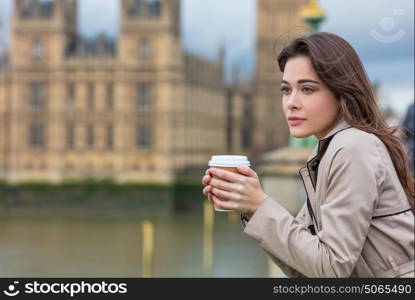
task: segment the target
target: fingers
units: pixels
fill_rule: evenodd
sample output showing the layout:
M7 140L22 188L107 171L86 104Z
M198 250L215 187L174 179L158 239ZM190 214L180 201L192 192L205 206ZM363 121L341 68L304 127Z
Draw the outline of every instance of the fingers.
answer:
M244 187L245 186L241 184L231 183L227 181L221 180L217 178L212 178L209 183L209 185L215 188L216 188L230 192L235 192L240 193L243 191Z
M217 196L213 195L212 196L212 197L215 207L220 209L229 210L237 210L238 208L238 204L230 201L224 201L218 198Z
M258 177L255 171L250 168L251 167L245 166L237 166L237 170L242 174L250 177L258 178Z
M211 178L211 177L210 175L206 175L202 178L202 182L204 185L208 185Z
M217 197L221 199L232 200L238 201L240 199L240 195L239 194L230 192L215 188L212 188L211 191L212 194Z
M208 197L208 201L212 202L213 203L212 195L211 191L212 187L210 186L206 186L203 190L203 194L207 196Z
M219 178L230 182L237 183L245 183L246 181L246 176L234 173L226 170L222 170L214 168L210 168L210 173L213 177L213 175Z
M206 186L203 190L203 194L205 195L208 195L209 192L210 194L212 187L210 185Z
M208 185L211 178L213 177L211 173L211 169L207 169L205 172L205 174L202 180L202 182L204 185Z

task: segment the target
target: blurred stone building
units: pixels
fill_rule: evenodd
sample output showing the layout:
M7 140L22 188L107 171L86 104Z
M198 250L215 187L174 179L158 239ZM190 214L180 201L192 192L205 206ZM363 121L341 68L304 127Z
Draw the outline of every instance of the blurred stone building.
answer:
M298 6L306 1L258 0L257 33L257 67L255 81L246 86L224 84L224 50L220 50L216 61L209 61L185 52L181 43L180 28L180 0L121 0L119 36L114 41L102 35L89 40L79 35L77 20L77 0L15 0L11 26L10 45L6 57L0 58L0 178L9 182L36 181L60 182L64 180L97 179L112 179L118 182L169 182L181 176L200 176L212 154L247 154L253 162L265 151L287 144L288 128L282 115L276 65L272 58L273 41L276 35L301 22L297 10Z

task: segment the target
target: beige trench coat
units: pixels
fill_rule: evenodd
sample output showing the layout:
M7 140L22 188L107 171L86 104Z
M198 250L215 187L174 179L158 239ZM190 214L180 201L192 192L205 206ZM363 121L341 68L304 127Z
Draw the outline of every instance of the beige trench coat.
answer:
M336 127L322 139L300 172L308 196L308 200L295 218L276 201L268 197L256 211L249 221L243 220L244 233L256 240L288 277L414 277L414 217L385 145L374 135L351 127L343 119L338 122Z

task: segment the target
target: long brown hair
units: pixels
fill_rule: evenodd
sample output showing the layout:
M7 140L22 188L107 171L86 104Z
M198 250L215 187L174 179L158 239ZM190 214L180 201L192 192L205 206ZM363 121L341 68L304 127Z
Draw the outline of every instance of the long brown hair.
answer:
M282 73L288 59L297 56L306 56L310 59L314 69L320 78L334 94L340 102L340 113L351 126L366 132L375 134L386 146L389 153L402 186L412 209L412 213L415 214L414 197L414 175L409 166L409 157L402 140L396 133L400 126L389 127L386 122L377 104L375 96L367 75L359 56L348 42L334 34L323 32L301 37L295 39L279 53L277 60Z

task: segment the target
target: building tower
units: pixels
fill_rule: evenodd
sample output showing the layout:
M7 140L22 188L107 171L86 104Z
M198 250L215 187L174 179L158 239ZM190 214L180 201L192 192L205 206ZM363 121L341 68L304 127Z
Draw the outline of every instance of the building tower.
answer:
M181 56L180 47L180 0L174 0L164 1L160 0L121 0L120 34L118 44L118 58L121 63L138 63L145 60L162 64L170 63L177 60L177 56Z
M51 1L29 0L15 0L15 8L12 18L10 60L12 66L31 66L37 62L41 65L55 65L59 64L63 61L68 43L76 34L77 30L77 5L76 0L55 0Z
M257 93L266 99L270 114L269 115L268 127L263 129L268 131L269 143L265 150L269 150L281 147L287 144L289 139L289 133L287 124L282 110L281 99L281 94L279 88L282 77L275 59L275 54L292 38L299 33L306 33L307 29L300 14L301 7L308 2L305 0L257 0L257 7L256 32L256 79Z
M20 179L32 172L29 176L33 176L37 172L43 172L47 178L56 178L57 168L48 168L54 163L50 161L58 161L51 155L52 149L57 150L56 137L60 134L56 129L56 109L58 101L52 101L56 96L59 86L59 79L63 74L62 66L65 58L65 53L68 42L76 33L76 0L57 0L51 1L29 0L15 0L12 18L8 67L13 75L8 77L8 83L5 87L5 99L8 136L7 148L5 152L5 168L11 181Z
M136 136L138 141L138 150L130 157L126 154L124 158L124 165L127 166L139 156L141 170L147 170L161 165L153 174L158 173L166 181L171 178L174 165L169 154L173 151L175 107L176 103L172 100L183 98L179 83L183 79L182 66L183 60L180 36L180 0L121 0L120 25L120 31L117 43L117 64L121 68L116 75L123 80L118 84L120 93L124 98L134 102L129 106L138 110L135 119L125 118L123 128L131 128L132 136ZM122 143L127 145L128 141Z

